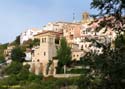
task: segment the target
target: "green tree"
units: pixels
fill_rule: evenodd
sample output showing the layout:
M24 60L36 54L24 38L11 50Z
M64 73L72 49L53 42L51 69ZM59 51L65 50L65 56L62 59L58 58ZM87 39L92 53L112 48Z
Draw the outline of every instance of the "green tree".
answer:
M29 45L30 49L31 48L34 46L36 46L40 45L40 40L38 39L34 39L34 41L33 39Z
M16 85L20 82L16 79L18 78L13 74L9 75L9 77L5 79L5 82L8 84L6 85L13 86L11 85Z
M29 71L30 65L24 65L21 69L20 71L17 75L17 77L18 81L27 80L28 80L28 79L30 72Z
M124 29L125 29L123 25L125 24L124 18L125 19L123 16L124 13L125 15L125 0L93 0L91 3L91 7L98 10L100 13L97 15L96 16L102 17L103 15L104 19L104 20L99 23L100 26L97 28L98 30L102 28L103 27L109 27L114 29L114 32L115 30L118 34L122 32L120 31L124 31ZM107 19L106 20L107 16L105 18L105 15L112 16L113 18ZM113 20L115 21L112 21Z
M61 70L64 65L66 65L67 66L70 62L72 57L71 56L71 49L68 45L66 39L63 37L61 40L60 46L58 50L57 51L57 57L59 61L58 64L59 71L61 67Z
M114 14L122 14L124 9L125 9L125 1L123 0L93 0L91 4L91 7L95 9L98 9L100 11L99 15L102 15L109 14L107 15L111 14L109 15Z
M29 84L24 86L24 88L22 87L21 89L43 89L43 88L41 84L32 82L32 83Z
M119 35L121 36L118 36L115 42L115 46L116 46L114 50L110 50L110 47L105 47L104 52L103 54L99 55L89 53L84 57L83 62L84 66L88 67L90 68L85 69L86 71L83 77L82 75L81 77L78 84L79 84L79 88L82 89L83 87L83 86L87 89L101 89L99 88L104 89L124 89L125 85L125 80L124 82L125 78L125 69L124 71L125 67L125 37L123 35Z
M13 61L17 61L22 62L25 60L25 54L21 47L18 46L14 48L11 53L11 57Z
M10 44L10 45L19 46L20 44L20 35L18 35L15 40L11 43Z
M20 62L14 61L5 69L7 74L11 75L12 74L17 74L21 71L22 67L22 64Z
M15 43L16 45L20 45L20 35L16 37Z
M103 45L102 47L104 48L103 52L104 52L103 54L99 55L88 53L83 59L83 63L86 67L86 72L84 76L81 76L81 77L78 84L80 89L86 88L87 89L124 89L125 85L125 65L125 39L124 27L123 25L125 24L123 15L123 11L125 8L125 0L93 0L91 4L92 8L97 9L101 12L97 15L100 16L100 15L103 16L107 15L111 16L112 14L113 18L114 19L105 19L108 17L104 17L104 20L99 23L101 24L99 24L101 28L100 29L103 27L109 27L113 28L114 31L118 32L117 37L115 41L115 47L112 51L110 48L110 44L106 46ZM123 31L124 35L121 35L121 31L122 33ZM112 21L113 20L115 21ZM119 25L120 24L122 25Z

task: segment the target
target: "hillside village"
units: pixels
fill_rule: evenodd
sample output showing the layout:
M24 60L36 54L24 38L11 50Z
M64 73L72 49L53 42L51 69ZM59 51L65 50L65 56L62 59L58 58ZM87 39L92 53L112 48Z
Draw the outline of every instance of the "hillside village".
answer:
M82 19L79 21L75 21L75 13L73 13L73 21L68 22L66 21L61 21L49 22L45 25L41 28L29 28L22 32L11 42L2 44L0 42L0 89L125 89L125 0L92 0L90 4L92 11L86 10L95 14L90 14L87 12L83 12L81 15ZM29 8L32 9L28 11L28 16L32 19L32 13L37 21L38 22L32 23L31 19L27 23L37 24L39 23L38 19L41 18L41 13L38 13L39 9L43 16L43 10L47 18L40 20L43 21L47 21L47 19L51 20L52 17L56 17L56 20L60 15L68 15L69 16L67 12L71 13L71 10L74 8L79 12L81 7L87 8L87 3L91 1L88 0L79 2L80 1L76 1L68 2L64 0L60 1L56 0L51 2L47 0L45 1L33 1L33 0L26 2L22 0L21 3L14 3L18 1L13 1L2 3L7 9L2 8L3 11L7 11L8 15L4 17L2 22L1 27L5 25L7 28L2 29L1 32L8 28L12 28L12 26L8 24L10 16L12 17L10 21L14 23L14 27L18 27L15 22L19 21L19 25L23 19L23 24L26 24L24 19L25 15L21 16L22 14L18 13L24 10L23 15ZM21 20L15 18L18 14L22 17ZM10 3L12 7L14 6L14 8L7 8ZM53 16L49 17L47 15L51 16L48 12L53 13ZM74 6L76 2L79 4L74 7ZM58 12L53 12L53 6L55 7L54 11ZM15 12L15 5L17 6L16 10ZM48 5L52 5L50 9ZM34 9L37 13L33 13ZM4 15L2 11L1 17ZM94 12L95 9L99 12ZM23 4L24 9L22 7L20 8ZM46 7L43 7L45 3ZM27 8L24 8L26 4ZM5 18L5 17L7 18L7 22ZM59 11L57 10L59 7ZM29 12L33 12L30 14ZM5 40L5 38L1 40Z
M88 53L90 52L94 54L94 53L98 55L103 54L103 47L98 47L96 42L101 43L102 43L105 45L111 43L111 49L115 48L114 47L114 43L113 43L116 37L116 32L114 32L112 28L108 27L103 27L101 30L97 31L97 29L99 26L100 22L104 20L105 18L108 19L112 19L112 16L108 16L95 19L91 17L90 17L88 12L84 12L82 15L82 20L78 22L72 21L74 22L51 22L46 25L41 29L31 28L21 33L19 37L20 41L20 45L23 45L30 40L38 39L39 40L39 44L29 48L26 48L25 53L26 57L25 58L25 62L22 64L29 64L30 66L30 67L29 71L34 73L38 76L41 72L44 76L47 76L52 75L53 76L57 74L56 69L58 66L58 59L56 58L57 54L57 49L59 49L60 45L60 41L63 36L66 40L68 44L71 49L71 60L74 61L78 61ZM5 60L8 62L6 63L11 63L11 51L16 47L12 44L10 44L5 51L4 49ZM51 59L52 63L49 69L49 71L48 73L46 72L48 64ZM93 40L93 39L97 41L95 42L93 42L89 40Z

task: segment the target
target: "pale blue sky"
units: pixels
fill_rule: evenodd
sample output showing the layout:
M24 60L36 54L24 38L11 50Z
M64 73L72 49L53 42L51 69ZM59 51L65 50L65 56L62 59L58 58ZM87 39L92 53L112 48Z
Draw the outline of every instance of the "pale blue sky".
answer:
M93 0L0 0L0 43L3 43L11 41L15 39L15 37L25 30L29 28L35 27L36 28L42 28L42 26L47 24L48 22L61 21L72 21L73 16L73 12L75 13L75 17L78 22L81 18L81 14L85 11L87 11L90 13L95 13L96 11L90 9L90 2Z

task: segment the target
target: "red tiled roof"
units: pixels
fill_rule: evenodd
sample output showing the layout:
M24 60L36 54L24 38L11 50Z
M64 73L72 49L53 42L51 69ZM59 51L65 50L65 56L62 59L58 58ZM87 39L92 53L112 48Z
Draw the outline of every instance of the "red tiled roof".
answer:
M58 35L63 34L61 32L49 31L44 31L40 33L39 33L33 36L37 36L43 34L49 33L53 33Z

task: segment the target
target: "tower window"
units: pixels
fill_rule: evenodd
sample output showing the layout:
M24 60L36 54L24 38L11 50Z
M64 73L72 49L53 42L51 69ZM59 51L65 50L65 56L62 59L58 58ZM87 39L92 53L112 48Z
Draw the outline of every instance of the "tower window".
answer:
M44 56L46 56L46 52L44 52Z
M44 38L44 42L46 42L46 38Z
M39 62L39 59L36 61Z
M83 44L81 47L81 50L83 50Z
M46 43L46 38L42 38L42 43Z
M49 42L52 43L53 43L53 38L49 38Z

